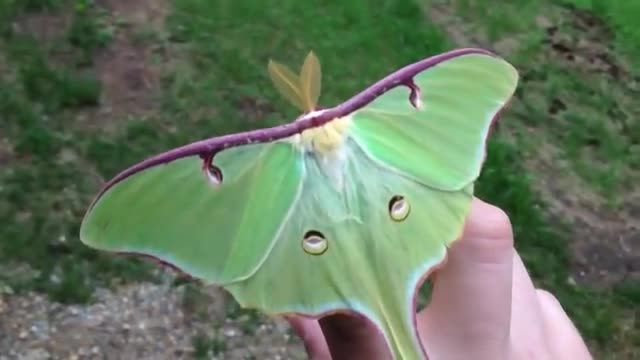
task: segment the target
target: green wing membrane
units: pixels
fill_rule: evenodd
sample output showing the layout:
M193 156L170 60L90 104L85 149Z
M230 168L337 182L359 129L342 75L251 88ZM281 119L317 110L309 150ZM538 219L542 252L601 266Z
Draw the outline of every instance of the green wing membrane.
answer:
M288 215L300 188L301 176L298 155L288 143L270 143L242 146L225 150L216 155L215 164L221 169L224 178L221 185L213 185L202 171L202 160L197 156L175 160L167 164L154 166L124 179L107 190L87 213L81 226L80 238L87 244L102 250L138 253L153 256L207 282L223 284L250 276L267 256L281 227Z
M413 326L414 312L414 293L421 278L425 273L444 259L447 246L459 236L472 199L472 185L458 192L442 192L423 185L401 175L370 159L355 142L349 140L345 150L349 155L343 168L343 181L341 188L336 188L335 182L327 181L321 160L307 159L302 193L294 209L295 215L286 225L269 257L256 274L246 280L227 287L242 306L259 308L270 313L297 312L315 316L342 309L357 311L376 323L384 334L396 359L420 359L423 355ZM309 231L317 231L325 236L329 248L321 255L306 254L302 248L303 234ZM389 202L396 195L403 196L411 208L408 217L403 221L392 220L389 211Z
M479 175L485 154L485 142L491 124L498 111L503 108L515 91L518 80L517 71L506 61L498 57L481 54L467 54L444 61L416 75L413 80L419 89L419 108L415 108L409 101L410 90L403 86L396 87L376 99L371 103L353 114L354 126L354 137L366 148L370 155L423 183L441 190L459 190L476 179Z

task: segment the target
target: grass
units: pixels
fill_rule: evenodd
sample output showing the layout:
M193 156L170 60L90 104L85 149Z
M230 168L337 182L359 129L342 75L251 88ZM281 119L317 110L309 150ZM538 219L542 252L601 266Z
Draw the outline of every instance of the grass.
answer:
M31 272L0 271L0 280L18 291L36 289L62 302L89 302L95 285L154 278L149 265L139 261L94 252L81 245L77 237L79 223L89 201L104 179L146 156L186 142L220 134L284 123L295 115L295 111L276 93L267 78L266 65L269 58L298 66L309 49L315 50L324 65L322 104L334 105L401 65L455 47L444 26L426 21L423 11L411 2L360 0L343 3L325 2L314 7L298 1L281 1L277 7L256 6L256 1L174 0L166 28L167 36L154 36L145 28L136 41L180 50L163 74L158 110L149 118L113 119L121 125L111 133L77 122L78 115L99 105L102 90L91 60L112 41L119 29L101 8L89 1L4 1L0 6L0 119L0 131L9 143L9 161L0 170L0 263L8 267L28 263ZM589 71L548 51L546 30L535 25L541 13L560 23L558 31L570 39L579 35L566 16L568 3L597 15L615 41L613 57L629 64L640 56L638 34L630 17L632 6L603 1L543 1L521 0L494 8L497 1L458 1L455 13L493 45L516 37L518 43L505 54L521 71L523 80L516 103L505 115L489 144L489 157L478 185L478 196L504 208L511 216L520 253L538 284L556 293L591 345L608 359L625 358L625 352L638 351L639 331L624 330L624 320L638 315L638 284L626 282L604 290L572 283L569 228L550 221L545 204L533 188L540 175L525 166L523 161L535 157L542 138L554 146L578 178L607 199L615 209L635 181L634 175L640 166L638 107L632 100L637 91L605 72ZM9 22L23 13L44 10L51 12L72 12L71 23L54 43L45 43L13 29ZM225 349L218 339L198 338L196 346L200 355ZM528 135L531 129L541 136L533 138Z
M77 242L78 223L95 188L95 176L89 171L95 166L79 160L82 146L69 126L73 121L73 112L98 104L101 93L100 83L89 69L77 67L80 62L71 62L71 66L50 60L54 44L39 44L32 35L9 31L2 40L2 54L11 70L0 75L0 115L3 119L2 132L10 143L12 153L11 166L4 168L0 175L0 212L2 220L0 255L12 262L27 262L32 268L29 276L0 276L3 281L15 289L32 288L50 293L54 299L65 302L86 301L90 299L95 279L112 280L113 273L127 278L134 274L142 274L137 263L96 254ZM84 57L89 48L93 49L102 39L87 38L82 52L68 51L73 61ZM76 31L73 23L63 36L72 39ZM39 6L55 12L54 2L43 2ZM19 14L22 9L16 7L7 9Z
M536 2L524 0L511 2L508 6L494 6L499 3L491 0L479 1L461 0L456 8L461 17L468 21L467 25L490 45L511 40L517 44L504 50L521 73L525 87L521 87L517 111L521 115L519 123L529 129L540 129L541 137L559 145L558 151L571 166L573 171L614 207L619 204L625 192L637 181L640 162L640 124L634 117L640 110L634 99L640 89L632 84L636 69L630 65L626 77L618 74L625 65L634 62L640 49L631 31L623 30L632 27L623 16L615 16L618 12L625 13L615 2L593 1L593 6L587 6L588 1L552 1ZM594 63L593 57L603 56L602 44L614 43L615 56L606 57L602 64ZM535 25L542 18L554 24L554 28ZM537 151L541 141L526 141L532 151ZM573 11L577 7L592 10L576 16ZM554 51L554 47L566 48L565 54Z

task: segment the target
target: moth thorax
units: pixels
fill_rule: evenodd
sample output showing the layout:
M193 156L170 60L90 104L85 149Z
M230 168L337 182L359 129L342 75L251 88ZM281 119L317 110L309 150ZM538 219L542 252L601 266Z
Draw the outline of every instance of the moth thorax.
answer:
M304 130L299 136L299 144L304 150L315 153L320 156L328 155L338 150L342 145L346 137L348 126L351 120L349 117L343 117L332 120L321 126Z

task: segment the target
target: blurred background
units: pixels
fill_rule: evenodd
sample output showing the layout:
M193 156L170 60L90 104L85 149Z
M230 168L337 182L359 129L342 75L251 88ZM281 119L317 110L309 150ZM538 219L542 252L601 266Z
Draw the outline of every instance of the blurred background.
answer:
M266 70L269 57L297 68L309 50L314 50L323 65L322 105L334 106L400 66L456 47L477 46L494 50L516 66L522 75L519 91L491 137L487 162L478 185L478 196L506 209L515 227L517 245L538 286L554 291L599 359L640 359L640 101L640 27L636 26L640 1L580 0L464 0L452 1L372 0L329 1L175 0L0 0L0 359L305 359L303 348L284 322L240 309L229 296L217 289L204 289L148 262L96 252L78 242L79 221L99 187L118 171L150 155L191 141L237 131L286 123L298 113L275 92Z

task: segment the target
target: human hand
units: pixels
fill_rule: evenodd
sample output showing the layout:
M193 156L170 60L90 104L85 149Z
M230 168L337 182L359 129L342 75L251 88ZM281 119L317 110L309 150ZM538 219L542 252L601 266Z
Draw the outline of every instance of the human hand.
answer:
M419 333L430 360L468 359L483 360L563 359L586 360L592 359L583 340L555 297L547 291L535 289L522 261L513 246L513 234L508 217L500 209L475 198L462 237L451 246L446 263L432 275L433 289L429 305L416 316ZM318 320L296 317L287 319L303 341L311 360L363 359L374 360L391 358L385 341L373 325L360 317L336 314Z

